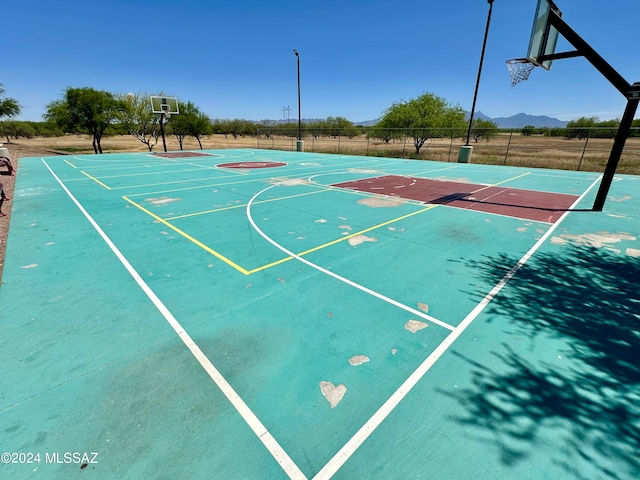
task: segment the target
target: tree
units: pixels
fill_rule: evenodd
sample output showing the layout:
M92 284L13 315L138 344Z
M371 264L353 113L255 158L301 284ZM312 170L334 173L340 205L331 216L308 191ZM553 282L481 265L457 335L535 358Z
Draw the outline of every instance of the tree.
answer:
M188 135L192 136L197 140L201 150L203 149L201 141L202 137L212 132L212 126L208 116L203 113L190 101L181 105L179 114L171 117L169 122L174 134L178 140L181 151L183 148L183 140Z
M110 124L116 119L118 112L122 110L122 105L111 93L87 87L77 88L67 87L63 99L51 102L47 107L47 112L43 117L54 122L67 133L87 133L91 135L95 154L102 153L101 140Z
M472 121L471 136L476 143L483 138L488 142L490 138L496 136L498 129L498 125L492 121L477 118Z
M7 137L7 142L10 143L10 140L4 124L4 118L10 118L20 114L21 110L21 106L15 99L11 98L4 98L5 91L3 85L4 84L0 84L0 122L3 128L3 135Z
M521 130L521 134L524 136L530 136L534 134L536 130L536 128L535 126L527 125L528 126L524 126Z
M157 144L161 134L159 122L159 114L153 113L152 107L150 101L150 95L146 93L139 93L137 94L129 93L125 95L122 94L117 96L122 105L121 109L117 115L117 119L126 131L147 146L150 153Z
M464 110L458 105L452 107L446 100L431 93L425 93L419 97L405 102L395 103L384 112L381 121L375 126L384 129L403 129L413 138L416 154L420 154L420 149L428 138L445 136L453 129L463 129L466 123Z
M359 132L352 122L344 117L337 116L339 117L328 117L325 121L327 129L328 136L336 137L341 136L346 136L350 138L350 140L354 136L358 135Z

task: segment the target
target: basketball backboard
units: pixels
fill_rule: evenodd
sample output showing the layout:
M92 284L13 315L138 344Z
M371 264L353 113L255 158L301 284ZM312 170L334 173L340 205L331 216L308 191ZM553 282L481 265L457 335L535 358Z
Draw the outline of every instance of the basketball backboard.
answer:
M526 59L536 65L549 70L553 61L547 60L539 61L541 56L554 54L559 34L557 29L549 24L549 16L552 11L561 17L562 14L556 5L550 0L538 0L528 51Z
M163 96L151 96L151 101L152 109L153 113L160 113L179 114L178 99L174 97Z

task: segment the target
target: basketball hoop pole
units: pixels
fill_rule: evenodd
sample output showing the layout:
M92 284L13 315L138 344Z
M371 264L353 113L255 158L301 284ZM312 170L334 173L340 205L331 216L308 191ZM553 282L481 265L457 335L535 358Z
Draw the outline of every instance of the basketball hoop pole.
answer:
M470 114L469 123L465 146L469 146L469 143L476 103L478 93L482 70L484 57L485 53L491 18L492 13L493 1L495 0L487 0L489 4L489 8L482 49L479 66L472 107Z
M164 151L165 152L167 152L167 148L166 144L164 128L164 120L165 114L163 113L160 114L160 129L163 143Z
M549 15L549 25L555 27L558 31L576 50L572 52L540 56L538 60L542 61L557 58L567 58L575 56L582 56L588 61L621 93L627 98L627 104L616 135L615 139L592 209L594 211L602 211L628 136L631 128L632 123L640 101L640 81L632 85L619 73L565 22L557 12L552 10Z

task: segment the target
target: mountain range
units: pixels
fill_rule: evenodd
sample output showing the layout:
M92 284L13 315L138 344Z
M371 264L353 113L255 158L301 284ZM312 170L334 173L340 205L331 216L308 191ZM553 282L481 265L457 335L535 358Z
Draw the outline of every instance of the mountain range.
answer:
M538 116L521 113L508 117L498 117L492 118L479 111L474 113L474 118L478 118L491 121L497 124L499 128L521 128L525 126L533 126L537 128L563 128L567 126L568 121L562 121L556 118L545 116ZM379 120L379 119L360 122L354 122L355 125L372 126L376 124ZM470 112L466 112L468 118Z

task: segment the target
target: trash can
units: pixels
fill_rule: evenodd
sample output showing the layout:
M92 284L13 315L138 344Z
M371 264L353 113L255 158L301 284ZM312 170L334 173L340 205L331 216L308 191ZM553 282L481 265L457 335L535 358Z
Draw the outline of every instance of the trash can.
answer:
M460 149L458 158L458 162L461 163L470 163L471 161L473 147L471 146L461 146Z
M304 151L304 141L302 140L297 140L296 143L296 151L300 152Z

